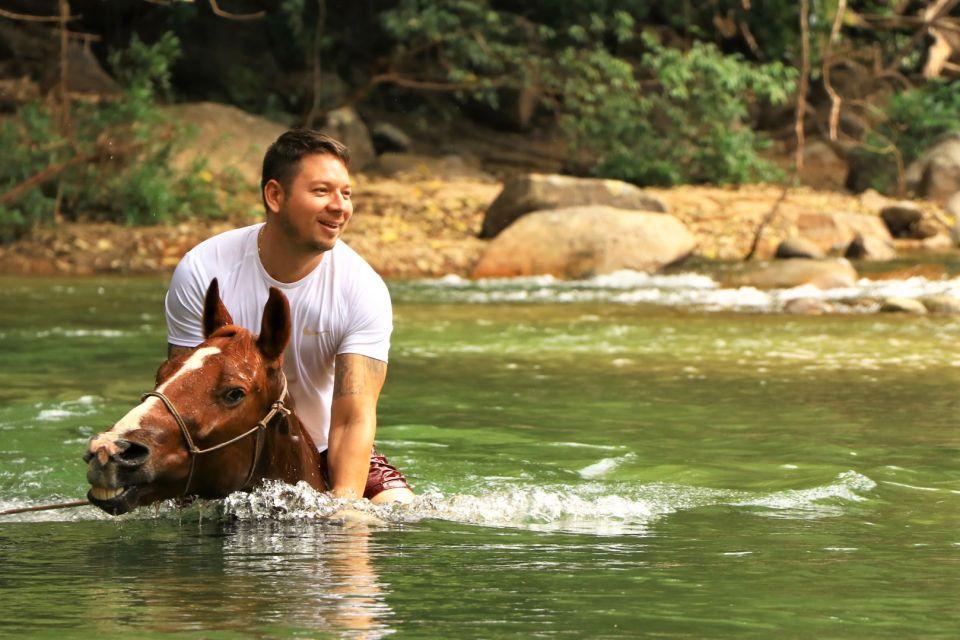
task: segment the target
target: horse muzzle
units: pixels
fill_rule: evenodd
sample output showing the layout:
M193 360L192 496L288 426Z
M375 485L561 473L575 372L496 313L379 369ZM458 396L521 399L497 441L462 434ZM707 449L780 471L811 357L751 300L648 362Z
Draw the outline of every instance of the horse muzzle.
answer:
M138 505L140 486L150 481L146 467L151 453L146 446L123 439L108 439L101 435L92 437L83 458L88 465L87 479L91 486L86 498L94 505L112 515L119 515L130 511Z

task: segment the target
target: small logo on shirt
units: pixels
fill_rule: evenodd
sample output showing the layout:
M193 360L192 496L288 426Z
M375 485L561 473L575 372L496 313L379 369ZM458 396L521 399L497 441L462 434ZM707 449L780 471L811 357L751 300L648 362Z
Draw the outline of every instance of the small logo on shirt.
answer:
M321 330L314 329L306 326L303 330L303 334L307 336L319 336L330 333L329 331L320 329Z

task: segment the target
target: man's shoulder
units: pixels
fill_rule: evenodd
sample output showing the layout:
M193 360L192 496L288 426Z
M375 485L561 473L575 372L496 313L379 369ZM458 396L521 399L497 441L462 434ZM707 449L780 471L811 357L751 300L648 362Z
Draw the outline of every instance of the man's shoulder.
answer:
M220 255L224 252L240 251L245 248L251 236L257 233L262 223L236 228L219 233L202 241L188 251L196 257L201 257L215 255Z
M383 282L382 278L376 271L367 261L367 260L342 240L339 240L332 250L337 266L338 275L345 276L351 280L361 280L368 281Z

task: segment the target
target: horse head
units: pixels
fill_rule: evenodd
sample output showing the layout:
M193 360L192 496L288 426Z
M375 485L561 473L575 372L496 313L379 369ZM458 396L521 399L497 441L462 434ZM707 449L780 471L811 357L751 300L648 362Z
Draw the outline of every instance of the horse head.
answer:
M157 373L155 390L144 395L142 401L108 430L91 438L84 457L88 464L87 477L91 487L87 497L91 503L114 515L165 499L192 496L218 498L251 486L266 476L295 481L306 474L313 485L318 486L316 465L312 472L289 460L283 463L284 450L305 444L315 455L313 442L286 408L286 381L282 371L282 355L290 336L290 313L287 300L277 288L271 288L263 313L259 337L236 325L220 299L217 281L213 279L206 295L203 314L204 341L191 351L162 363ZM279 463L288 467L284 470L270 469Z

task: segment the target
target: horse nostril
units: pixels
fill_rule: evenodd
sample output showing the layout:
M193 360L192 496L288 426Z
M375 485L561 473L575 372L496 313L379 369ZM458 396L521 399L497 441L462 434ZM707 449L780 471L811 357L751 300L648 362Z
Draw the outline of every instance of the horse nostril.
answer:
M125 466L138 466L144 464L149 457L150 451L146 446L136 443L124 440L117 440L115 443L118 450L112 457L119 463Z

